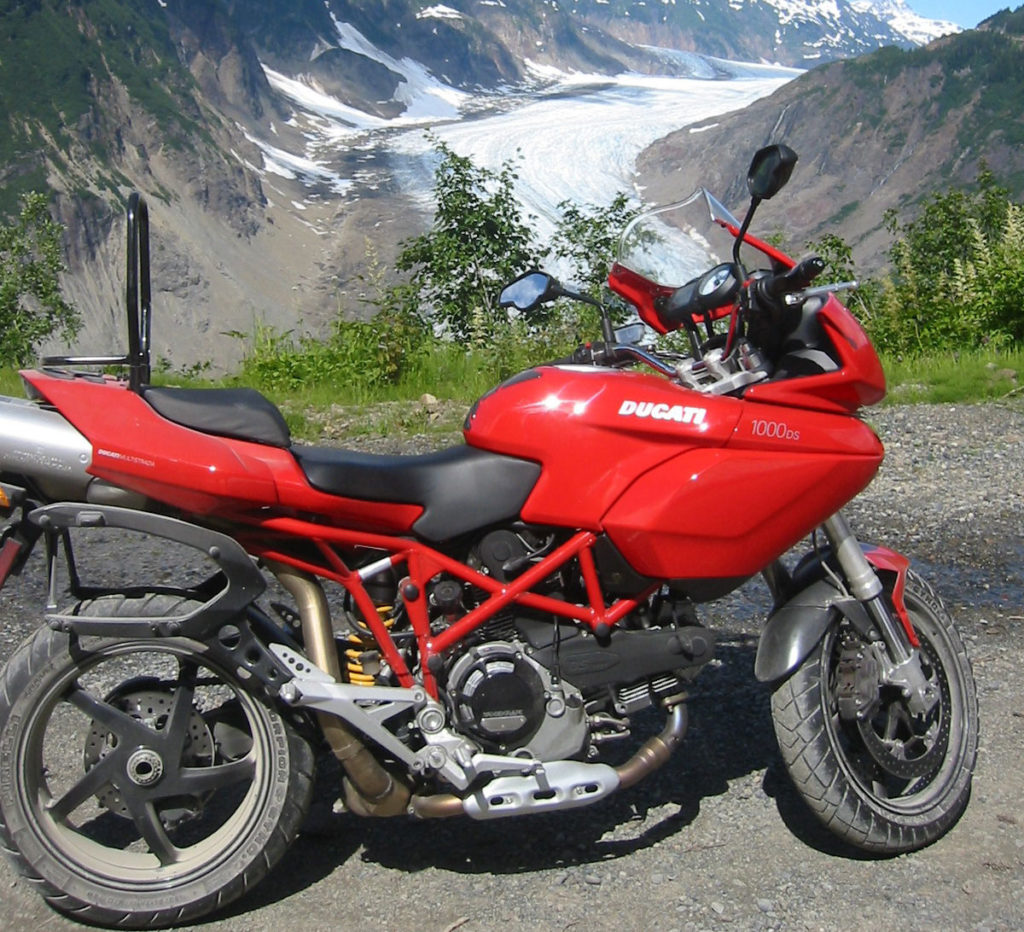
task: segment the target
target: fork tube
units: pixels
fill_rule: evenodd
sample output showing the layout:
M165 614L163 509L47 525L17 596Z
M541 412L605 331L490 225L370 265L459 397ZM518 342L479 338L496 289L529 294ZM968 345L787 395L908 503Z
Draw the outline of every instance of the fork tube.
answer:
M859 543L842 514L838 512L824 522L823 527L854 597L863 604L876 624L894 663L901 664L911 657L905 634L882 599L883 587L881 581L863 552Z

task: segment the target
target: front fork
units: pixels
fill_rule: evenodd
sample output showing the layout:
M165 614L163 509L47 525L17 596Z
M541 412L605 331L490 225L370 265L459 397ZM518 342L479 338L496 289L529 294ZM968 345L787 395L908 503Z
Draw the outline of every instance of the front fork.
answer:
M922 670L919 643L907 615L902 598L906 560L897 568L899 573L892 607L885 597L883 585L875 569L842 514L838 512L823 523L822 527L851 594L864 608L870 622L866 635L869 641L881 640L885 646L885 654L879 656L882 682L900 688L911 713L917 715L930 712L938 698L938 692Z

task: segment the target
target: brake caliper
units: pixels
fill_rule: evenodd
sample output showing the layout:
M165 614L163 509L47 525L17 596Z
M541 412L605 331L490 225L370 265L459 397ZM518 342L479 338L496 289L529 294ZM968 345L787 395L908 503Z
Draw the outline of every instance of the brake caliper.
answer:
M854 721L869 718L877 707L880 700L880 671L874 653L862 644L855 641L849 641L842 649L836 669L836 696L840 717L845 721Z

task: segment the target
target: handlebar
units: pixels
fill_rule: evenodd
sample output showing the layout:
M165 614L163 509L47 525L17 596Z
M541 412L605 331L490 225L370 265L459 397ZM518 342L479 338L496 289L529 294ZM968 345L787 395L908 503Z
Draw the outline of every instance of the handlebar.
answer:
M825 270L825 262L820 256L809 256L787 271L779 274L768 275L757 280L755 284L759 297L773 302L787 295L801 291L809 286L814 279Z
M676 376L676 368L660 359L653 354L635 345L603 342L580 344L571 355L554 361L554 365L570 364L583 365L611 365L636 360L644 363L665 375Z

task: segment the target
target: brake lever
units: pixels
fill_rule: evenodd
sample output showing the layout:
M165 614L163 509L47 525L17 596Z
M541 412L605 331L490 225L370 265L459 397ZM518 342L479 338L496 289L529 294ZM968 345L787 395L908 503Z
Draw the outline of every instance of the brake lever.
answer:
M786 306L796 306L811 298L855 289L859 287L859 281L847 281L808 288L794 293L786 294L783 299Z

